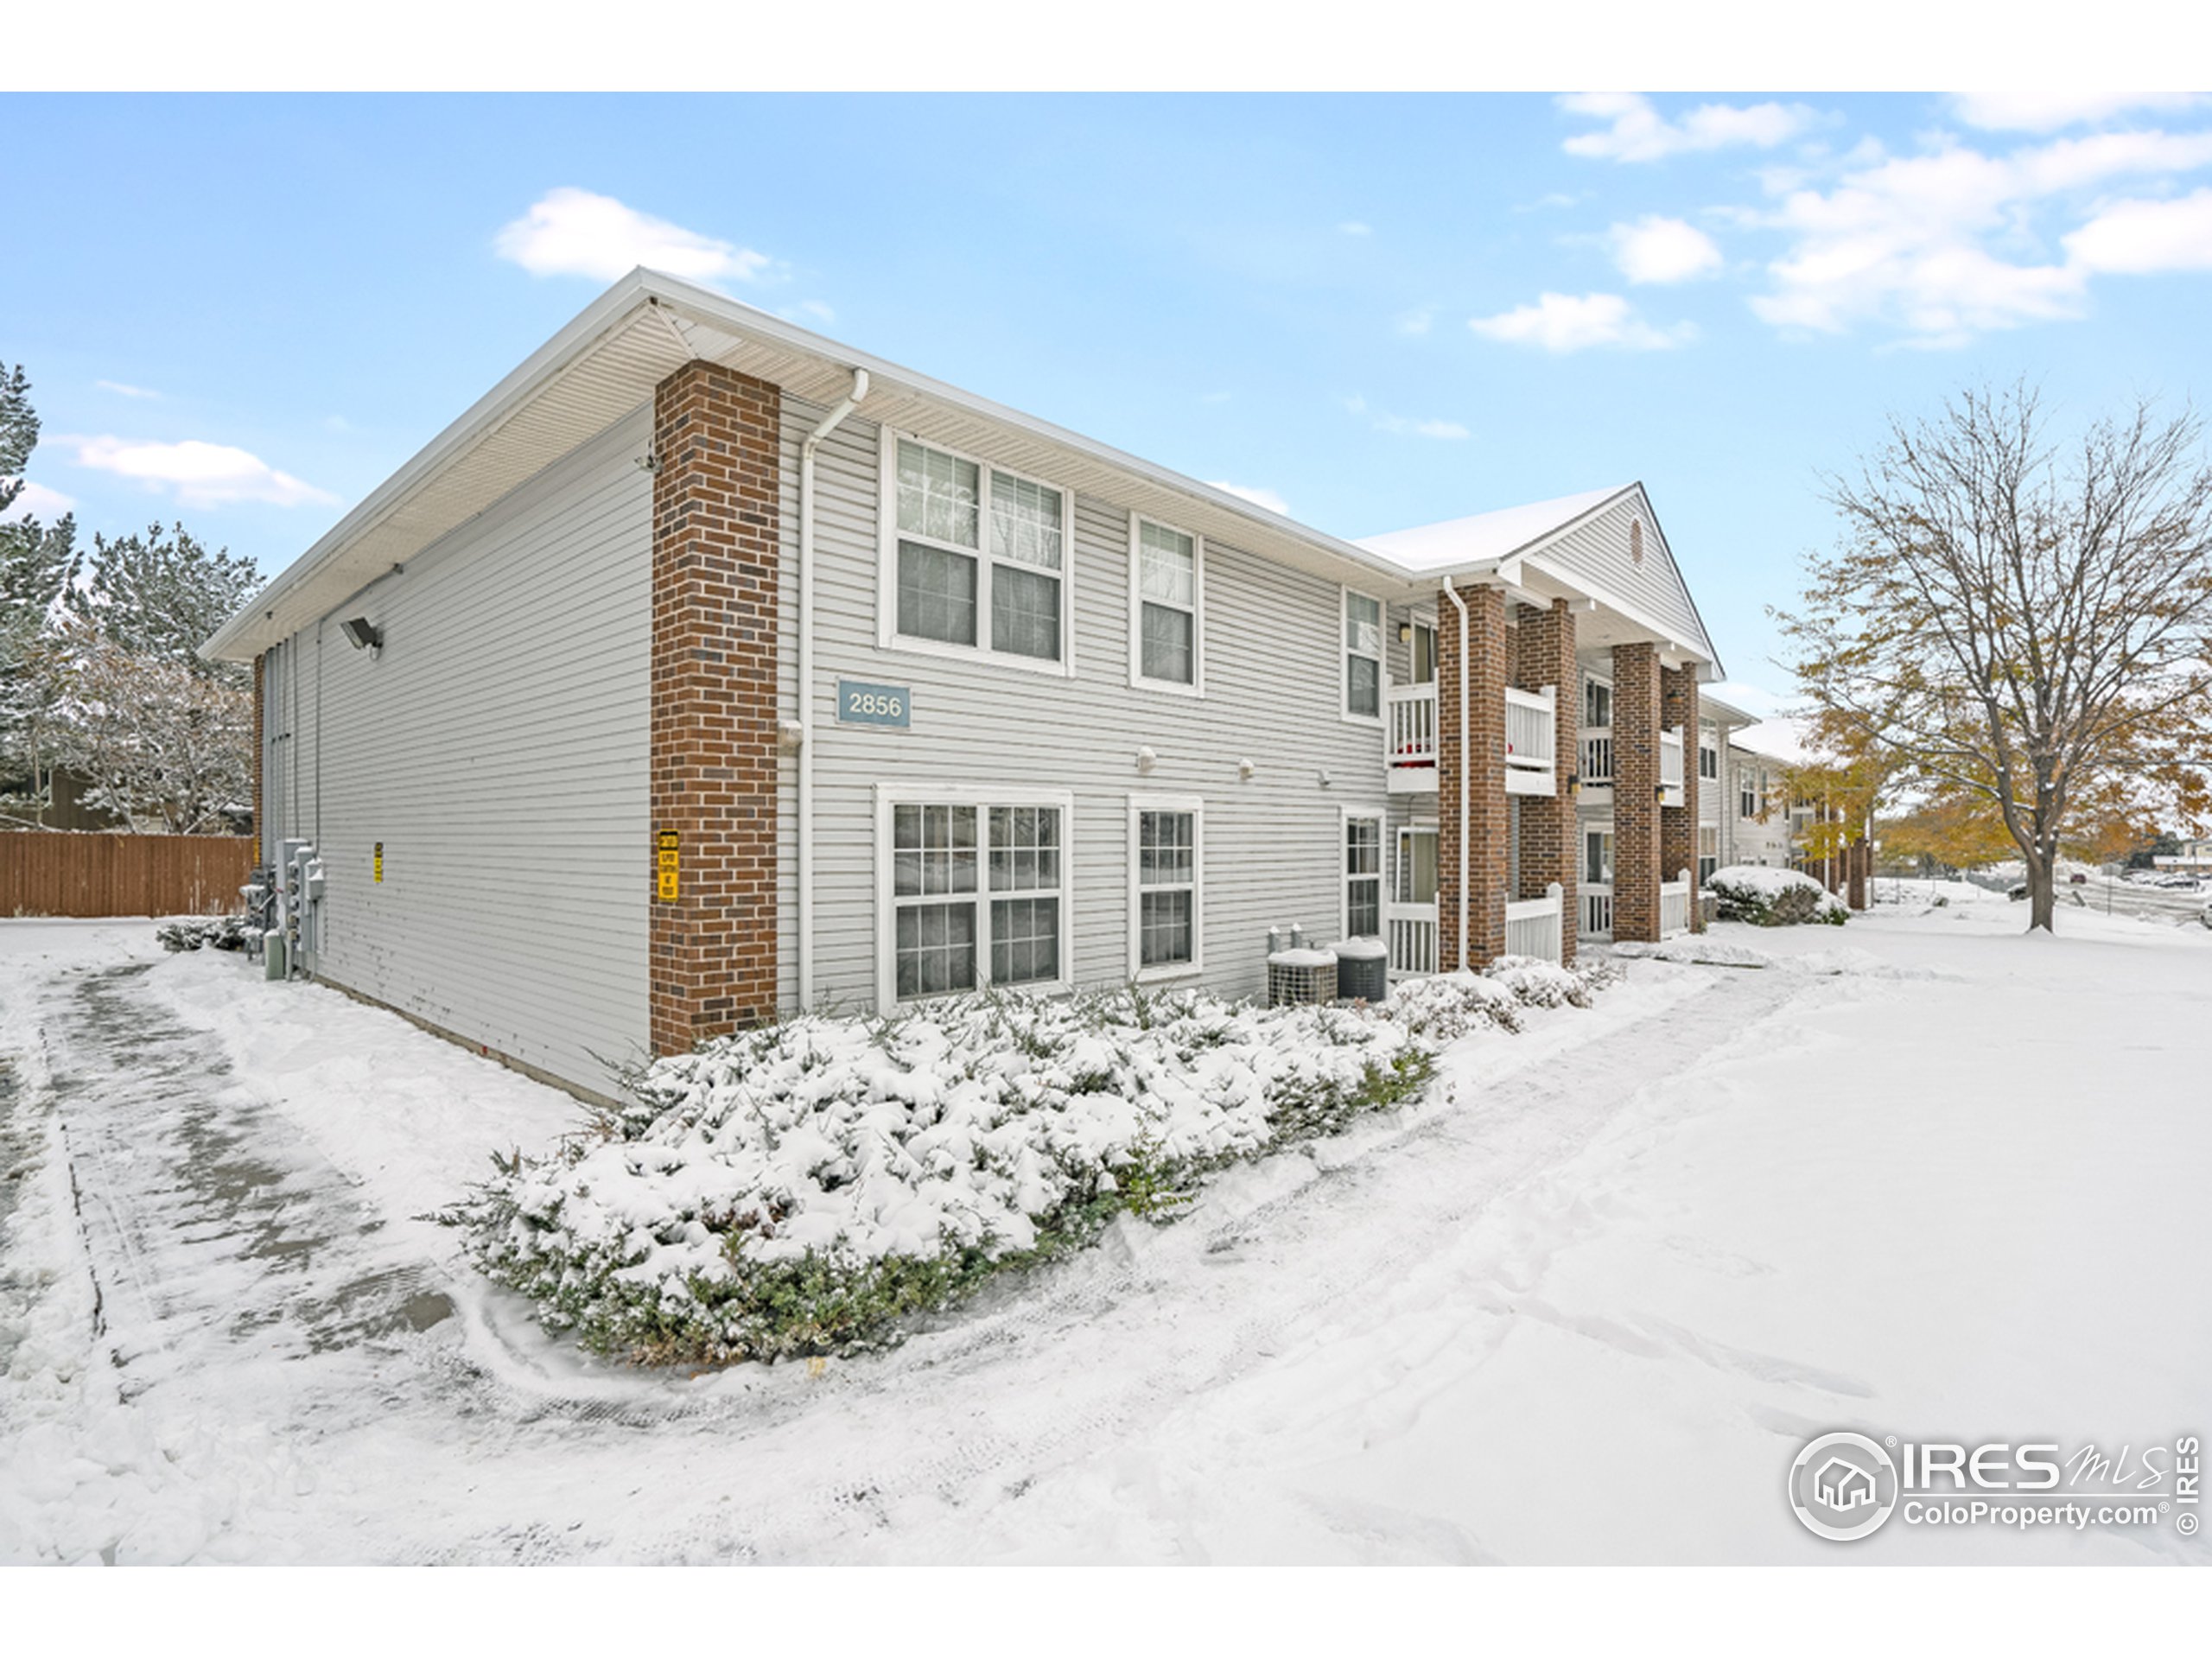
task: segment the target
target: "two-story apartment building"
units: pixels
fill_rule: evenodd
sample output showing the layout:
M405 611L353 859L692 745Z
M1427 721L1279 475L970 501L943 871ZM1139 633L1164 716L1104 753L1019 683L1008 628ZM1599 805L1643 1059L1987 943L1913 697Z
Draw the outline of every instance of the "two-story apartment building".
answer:
M255 664L261 729L257 811L266 860L315 848L296 967L585 1092L607 1093L616 1067L791 1009L876 1008L986 985L1051 991L1129 980L1262 994L1269 928L1388 940L1394 973L1425 973L1516 952L1571 958L1581 936L1652 938L1693 924L1702 826L1713 826L1726 721L1700 702L1715 655L1644 490L1635 484L1357 542L1330 536L1211 486L675 279L639 270L613 288L353 510L204 647L211 658Z

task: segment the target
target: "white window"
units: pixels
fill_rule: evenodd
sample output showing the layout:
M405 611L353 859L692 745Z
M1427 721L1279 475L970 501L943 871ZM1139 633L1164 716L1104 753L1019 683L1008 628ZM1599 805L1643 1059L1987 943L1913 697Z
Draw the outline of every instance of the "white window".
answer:
M1378 599L1347 589L1343 593L1343 709L1345 718L1376 721L1382 718L1382 605Z
M879 644L887 648L979 655L1006 664L1058 673L1071 671L1069 557L1072 544L1071 496L1063 490L891 431L883 431L882 467L886 485L880 548Z
M1382 814L1346 810L1343 814L1343 868L1344 887L1340 924L1342 938L1380 938L1382 931L1383 842L1383 817Z
M1203 626L1204 551L1201 538L1131 514L1130 673L1131 683L1204 695Z
M1590 678L1584 683L1584 707L1582 724L1586 727L1610 728L1612 689L1608 682Z
M1700 886L1707 882L1719 866L1719 830L1717 826L1700 826L1699 832L1698 879Z
M1719 760L1716 728L1711 725L1700 722L1698 757L1698 768L1700 779L1718 780L1719 774Z
M1739 817L1746 820L1757 819L1764 810L1764 785L1763 774L1758 768L1745 766L1738 768Z
M1131 796L1128 805L1130 852L1129 970L1132 978L1154 979L1194 973L1202 967L1203 807L1196 798Z
M1058 991L1067 988L1071 797L1051 792L911 791L879 786L879 1007L995 985Z

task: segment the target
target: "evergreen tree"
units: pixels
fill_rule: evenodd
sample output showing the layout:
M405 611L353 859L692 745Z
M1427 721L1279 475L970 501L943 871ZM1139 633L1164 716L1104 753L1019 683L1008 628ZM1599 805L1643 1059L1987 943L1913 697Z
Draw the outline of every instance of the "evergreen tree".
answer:
M105 637L124 651L159 658L204 674L235 675L235 669L219 670L198 657L197 649L257 590L262 582L251 561L202 544L179 523L164 531L157 523L143 534L111 538L96 533L90 563L92 615Z

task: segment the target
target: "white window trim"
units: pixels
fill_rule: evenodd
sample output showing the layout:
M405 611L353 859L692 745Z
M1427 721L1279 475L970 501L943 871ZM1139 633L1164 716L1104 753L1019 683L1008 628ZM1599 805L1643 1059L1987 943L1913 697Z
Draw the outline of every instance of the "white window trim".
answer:
M1580 840L1577 855L1580 882L1586 884L1617 886L1618 847L1613 819L1608 818L1583 820L1578 826ZM1614 839L1615 878L1598 876L1589 874L1587 840L1592 834Z
M1202 797L1131 793L1127 798L1126 862L1128 874L1127 963L1129 979L1147 982L1194 977L1204 971L1205 813ZM1140 860L1140 815L1144 811L1190 813L1193 820L1193 878L1192 887L1192 958L1189 963L1141 966Z
M1394 901L1390 855L1393 840L1386 806L1360 806L1341 805L1337 844L1337 863L1339 898L1338 938L1351 938L1349 918L1351 872L1346 868L1349 827L1356 820L1372 821L1377 827L1376 846L1377 934L1360 937L1388 937L1387 907Z
M1128 514L1128 620L1129 637L1128 684L1134 688L1203 699L1205 696L1205 538L1165 520L1133 511ZM1190 538L1193 547L1193 680L1188 684L1147 677L1142 673L1141 526L1146 523Z
M1389 671L1389 640L1378 636L1377 713L1373 716L1354 715L1349 709L1350 658L1348 638L1349 601L1353 595L1372 601L1377 607L1379 636L1388 632L1389 607L1380 596L1340 585L1340 601L1336 631L1336 647L1339 672L1338 715L1343 722L1380 729L1387 721L1391 680Z
M877 782L875 789L876 941L876 995L879 1014L902 1006L896 992L895 862L893 855L893 807L899 805L972 806L978 810L977 951L976 990L988 987L990 977L988 809L995 806L1040 806L1056 808L1061 815L1059 904L1061 931L1060 974L1056 980L1024 982L1018 988L1025 994L1053 995L1072 989L1074 817L1072 792L1020 787ZM1055 890L1039 889L1011 897L1045 896ZM912 998L904 1006L918 1007L938 997ZM957 895L948 895L935 901L948 902Z
M1074 585L1077 558L1074 524L1074 492L1066 486L1006 467L917 433L900 430L886 423L880 425L877 601L877 649L896 654L938 658L1056 677L1076 677ZM971 646L904 635L897 632L898 560L897 445L901 438L976 465L979 470L979 546L973 550L940 543L925 535L909 533L908 538L977 559L977 643ZM1061 500L1062 566L1060 572L1060 660L1054 662L994 650L990 645L992 568L997 561L990 550L991 480L995 474L1056 491Z

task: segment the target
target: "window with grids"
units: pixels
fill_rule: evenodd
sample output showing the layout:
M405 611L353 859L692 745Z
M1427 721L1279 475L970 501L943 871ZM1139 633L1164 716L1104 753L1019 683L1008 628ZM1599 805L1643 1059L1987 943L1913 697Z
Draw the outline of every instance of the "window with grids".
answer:
M1701 886L1708 881L1719 865L1719 830L1717 826L1700 826L1699 836L1698 880Z
M1348 938L1377 938L1382 934L1382 822L1381 817L1348 816L1344 820L1344 861L1345 894L1344 933Z
M1700 722L1698 759L1699 777L1702 779L1718 780L1719 774L1719 760L1717 738L1717 728L1709 724Z
M1052 662L1062 661L1066 503L1061 491L902 437L895 442L896 632L902 637Z
M1754 819L1759 817L1763 810L1764 784L1763 774L1754 768L1746 767L1739 770L1738 778L1739 800L1739 816L1746 819Z
M975 989L982 983L1015 985L1062 982L1065 867L1063 810L1059 806L903 803L893 805L891 820L893 990L902 1001Z
M1140 679L1194 688L1198 683L1199 613L1198 547L1194 537L1140 518L1135 520L1136 671Z
M1144 809L1137 811L1137 961L1140 970L1197 963L1198 820L1194 811Z
M1382 694L1382 607L1379 600L1346 590L1344 607L1345 714L1360 718L1380 718Z

